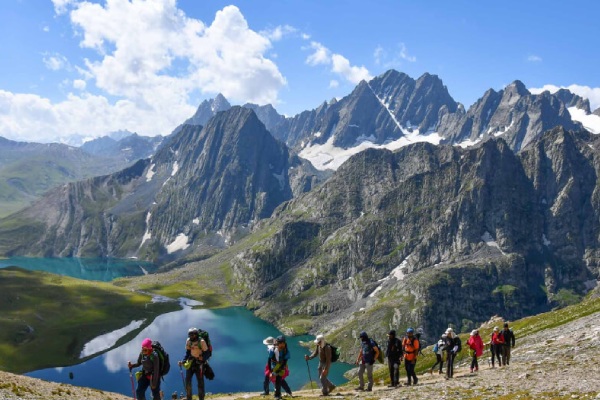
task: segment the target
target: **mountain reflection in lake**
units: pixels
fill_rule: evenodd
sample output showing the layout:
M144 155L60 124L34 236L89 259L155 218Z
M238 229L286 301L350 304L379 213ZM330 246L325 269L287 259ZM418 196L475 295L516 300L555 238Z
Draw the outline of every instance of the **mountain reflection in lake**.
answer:
M110 281L117 278L127 276L137 276L156 271L157 267L149 262L130 259L98 258L45 258L23 257L12 257L4 259L0 259L0 268L12 266L17 266L27 270L42 271L81 279L99 281Z
M275 327L255 317L250 311L240 307L217 310L195 309L185 306L182 310L164 314L156 318L151 325L142 330L133 340L97 357L76 366L41 370L32 372L26 375L52 381L68 383L131 395L131 386L127 364L128 360L135 362L139 353L142 340L147 337L160 341L170 355L171 369L161 386L166 398L175 391L180 392L184 391L180 372L177 361L182 359L185 353L185 342L188 329L193 326L207 330L210 334L214 352L210 362L215 372L215 380L206 382L206 391L214 393L249 391L261 392L264 375L264 368L267 358L266 346L261 343L266 336L276 336L280 334ZM290 367L290 375L287 380L293 390L297 390L309 381L307 368L303 356L309 351L299 346L299 340L310 341L314 337L296 337L287 339L291 354ZM343 373L351 367L346 364L334 363L329 378L336 384L344 382ZM316 368L317 360L310 361L312 380L318 379ZM73 379L68 378L72 371Z

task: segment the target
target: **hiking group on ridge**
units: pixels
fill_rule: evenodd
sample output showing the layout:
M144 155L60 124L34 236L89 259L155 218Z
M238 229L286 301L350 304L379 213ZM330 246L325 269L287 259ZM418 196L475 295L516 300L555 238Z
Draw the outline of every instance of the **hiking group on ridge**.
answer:
M354 390L361 391L372 391L374 383L373 374L373 367L376 361L384 364L384 355L387 360L390 382L389 387L400 387L400 366L404 360L406 375L406 386L417 385L419 380L415 371L418 357L425 345L413 328L408 328L404 337L399 340L394 329L387 333L388 343L384 354L377 342L364 331L359 334L360 346L357 359L359 386ZM135 363L128 361L132 387L135 399L146 400L145 393L150 386L153 400L162 400L160 388L161 378L170 371L169 356L159 342L147 338L142 341L141 350ZM177 362L180 368L187 400L192 400L192 378L196 376L199 400L205 400L205 377L211 381L215 376L208 362L212 354L212 346L207 332L193 327L188 330L183 360ZM270 337L263 340L268 355L264 371L263 391L262 395L269 395L271 383L275 386L274 399L281 400L281 388L293 398L291 389L285 379L290 374L288 363L291 357L285 336L281 335L276 338ZM312 383L308 361L319 356L318 373L322 396L329 396L336 387L329 379L332 363L339 359L339 349L326 341L324 335L318 334L314 340L315 350L309 355L304 355L308 370L309 378ZM445 379L453 379L455 358L462 350L461 338L449 327L433 346L436 362L429 370L431 375L437 367L440 375L446 363ZM491 353L491 368L495 368L495 359L500 367L510 364L511 348L515 346L515 335L505 322L502 330L495 326L488 342ZM479 371L479 359L483 354L485 345L476 328L471 332L467 342L471 373ZM135 388L131 369L142 366L141 370L135 373L137 389ZM366 383L364 377L365 371L368 377ZM184 379L182 367L186 369Z

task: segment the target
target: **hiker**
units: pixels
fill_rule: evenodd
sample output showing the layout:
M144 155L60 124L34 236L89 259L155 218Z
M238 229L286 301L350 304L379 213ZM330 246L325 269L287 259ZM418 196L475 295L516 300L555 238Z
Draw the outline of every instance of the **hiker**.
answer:
M379 357L380 351L376 342L368 337L367 333L364 331L360 333L359 337L361 341L361 348L355 364L359 366L358 374L359 380L359 386L354 390L360 391L364 390L364 375L365 369L367 373L368 385L366 391L372 391L373 383L373 366L375 362Z
M404 355L404 359L405 367L407 374L407 381L406 386L411 386L411 377L412 379L412 384L417 386L418 380L417 376L415 372L415 368L417 360L417 356L420 348L420 344L418 338L415 336L413 328L408 328L405 336L402 342L402 347Z
M153 400L161 400L160 395L160 362L158 354L154 350L152 346L152 340L146 337L142 342L141 351L135 364L128 360L128 367L130 371L134 368L142 366L142 370L136 373L137 382L136 397L140 400L146 400L145 392L150 385Z
M267 351L268 355L267 362L265 368L265 375L263 385L263 393L260 394L264 396L269 395L270 383L270 378L271 368L270 364L271 360L271 354L274 350L275 346L275 338L270 336L263 340L263 344L267 346Z
M502 350L503 350L502 355L502 361L503 365L509 365L510 361L511 354L511 350L515 345L515 336L511 328L510 330L508 322L504 323L503 331L501 332L504 340L504 344Z
M276 338L275 346L272 353L270 355L270 363L271 371L270 376L272 381L275 380L275 390L274 399L281 399L281 388L283 387L287 394L293 397L291 390L285 379L289 374L289 370L287 364L290 357L290 353L284 336L281 335Z
M439 374L442 374L443 360L444 345L446 337L446 333L442 334L440 338L434 346L433 351L436 356L436 363L432 366L430 370L430 374L433 374L433 371L438 364L439 364Z
M504 339L497 326L493 328L491 336L492 360L492 368L495 368L495 358L497 358L499 366L502 366L501 356L502 354L504 343Z
M183 360L178 363L180 366L186 364L186 375L185 379L186 399L188 400L192 400L192 380L193 376L196 376L198 387L198 396L199 400L204 400L205 395L204 374L204 367L205 361L203 355L209 349L206 341L199 336L199 330L193 327L188 330L188 337L186 341L185 348L186 351Z
M470 372L478 371L478 359L483 353L484 346L483 341L479 335L479 331L477 329L472 331L468 340L466 344L470 347L469 354L471 355L472 359L470 368Z
M331 346L327 344L323 334L318 334L314 342L317 346L312 354L304 356L306 361L315 358L318 354L319 358L319 363L318 370L322 393L323 396L328 396L336 387L333 383L329 381L328 376L332 361L332 351Z
M454 360L456 356L461 350L461 341L459 337L454 333L452 328L449 327L446 331L446 337L445 341L444 346L447 356L447 363L446 374L445 379L449 379L453 378L453 374Z
M397 387L399 384L399 379L400 375L399 368L401 364L402 360L402 344L396 336L396 330L390 330L388 334L388 342L386 352L386 356L388 363L389 372L390 376L390 385L387 387Z

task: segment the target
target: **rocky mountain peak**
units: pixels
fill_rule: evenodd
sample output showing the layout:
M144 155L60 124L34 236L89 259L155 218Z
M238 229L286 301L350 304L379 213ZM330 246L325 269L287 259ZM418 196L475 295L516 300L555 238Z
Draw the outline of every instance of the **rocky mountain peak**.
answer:
M515 102L521 97L526 96L531 94L523 83L519 80L515 80L515 81L505 87L503 91L502 91L505 98L514 99L513 101Z
M589 100L581 97L573 93L567 89L560 89L553 95L564 103L566 107L570 108L571 107L575 107L584 110L587 115L591 113Z

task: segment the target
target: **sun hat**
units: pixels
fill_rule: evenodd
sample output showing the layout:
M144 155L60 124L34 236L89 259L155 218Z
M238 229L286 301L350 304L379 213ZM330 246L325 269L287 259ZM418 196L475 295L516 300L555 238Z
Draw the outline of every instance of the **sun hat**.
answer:
M499 331L499 329L496 325L493 329L493 331Z
M274 345L275 341L275 338L271 336L269 336L263 340L263 344L266 345Z
M324 341L324 335L320 334L319 333L316 337L316 340L315 338L314 343L318 344L322 341Z
M478 332L475 330L473 330L470 334L470 336L475 336Z

